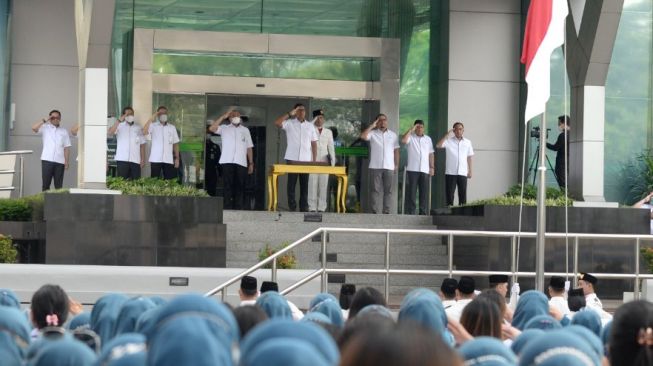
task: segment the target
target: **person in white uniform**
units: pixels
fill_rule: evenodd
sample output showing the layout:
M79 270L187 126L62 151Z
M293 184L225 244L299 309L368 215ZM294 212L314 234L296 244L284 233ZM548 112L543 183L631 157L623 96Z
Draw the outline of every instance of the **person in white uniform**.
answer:
M288 164L307 162L315 162L317 155L317 146L318 136L315 128L312 123L306 120L306 107L301 103L297 103L291 111L277 118L274 122L277 127L285 131L287 140L287 146L284 158ZM289 210L294 212L297 208L295 190L298 178L300 182L300 193L299 206L301 212L308 212L308 188L309 174L305 174L289 173L287 183L287 195Z
M464 129L464 125L460 122L455 122L452 129L447 132L437 143L437 148L444 148L446 152L445 181L445 185L447 206L452 206L454 201L454 193L457 186L458 192L458 205L466 204L467 198L467 180L472 178L472 157L474 154L473 146L470 140L463 137Z
M316 129L318 137L317 146L317 154L316 161L329 164L334 167L336 160L334 142L332 131L328 128L324 128L324 114L323 110L314 110L313 115L314 120L313 123ZM327 205L328 186L329 178L329 174L309 174L309 181L308 204L309 211L315 211L322 212L326 211Z
M569 318L573 317L572 316L572 312L569 308L567 299L565 297L565 278L558 276L552 276L549 282L548 291L550 296L549 305L557 309L561 313Z
M71 143L69 132L60 125L61 121L61 113L57 110L51 110L47 118L43 118L32 126L33 132L41 135L43 146L41 157L42 169L42 191L48 191L53 181L56 190L62 188L63 183L64 171L68 169Z
M164 106L160 106L157 110L148 120L143 128L144 135L151 135L151 148L149 160L151 168L151 177L160 178L162 173L164 179L168 180L177 178L177 171L180 163L179 144L180 140L176 129L174 125L168 123L168 109Z
M134 111L131 107L124 107L122 114L109 129L108 134L111 136L116 135L117 141L115 158L117 165L117 175L125 179L130 180L139 179L141 176L141 170L145 162L145 148L146 140L140 125L135 122Z
M247 177L252 174L254 170L253 155L253 143L249 129L242 125L242 120L240 111L234 110L230 110L215 120L209 127L209 131L222 136L222 148L219 163L222 168L224 187L224 208L240 210L244 208L244 193L247 181Z
M241 280L239 291L240 302L239 306L255 305L257 299L259 295L259 292L257 288L257 278L250 276L244 276Z
M416 194L419 189L419 215L428 215L428 197L429 183L431 178L435 173L434 147L431 138L424 133L425 129L424 122L418 119L414 123L413 127L406 132L402 137L401 143L406 145L407 151L406 182L405 213L411 215L416 214Z
M439 296L441 297L444 309L446 310L452 307L456 304L456 292L458 285L458 281L453 278L445 278L442 282L440 287Z
M598 278L588 273L580 272L578 279L578 286L582 289L585 296L586 308L591 309L595 311L600 315L602 322L606 322L612 319L612 317L610 314L603 310L603 306L602 303L596 294L595 289L598 282Z
M389 214L393 197L393 184L399 165L399 143L397 134L387 128L388 123L386 114L379 114L375 120L361 133L360 138L365 141L369 141L370 146L369 159L369 172L373 187L371 195L371 212L376 214L380 213Z
M474 299L475 295L475 282L473 278L466 276L462 276L458 282L458 285L456 291L456 296L457 300L455 304L451 307L445 310L446 314L453 319L460 322L460 318L465 307Z

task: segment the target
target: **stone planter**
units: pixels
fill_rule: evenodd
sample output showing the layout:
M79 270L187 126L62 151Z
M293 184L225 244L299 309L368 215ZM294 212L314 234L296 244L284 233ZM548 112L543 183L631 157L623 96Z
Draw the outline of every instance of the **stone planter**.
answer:
M44 221L0 221L0 233L4 235L11 236L14 244L16 245L19 252L19 259L20 263L45 263L45 248L46 226Z
M628 208L600 208L568 207L569 233L650 234L650 216L647 210ZM452 215L435 215L432 220L439 229L494 231L518 231L519 206L496 206L486 205L456 208L452 208ZM458 269L481 270L510 270L511 246L510 238L485 238L455 237L454 264ZM579 247L579 272L634 273L634 242L601 240L581 240ZM545 270L549 272L565 272L565 239L548 239L546 245ZM622 280L600 281L598 293L603 298L621 299L623 291L632 291L634 282ZM522 239L520 247L519 271L535 271L535 239ZM565 207L547 207L547 232L565 232ZM522 217L522 232L536 232L536 207L524 207ZM573 272L573 239L569 239L569 271ZM532 279L520 279L522 289L532 287L534 283ZM487 286L487 279L479 279L478 287Z
M226 227L222 222L222 199L213 197L179 197L76 194L50 194L45 197L46 245L45 263L50 264L127 265L152 266L218 267L224 267L226 263Z

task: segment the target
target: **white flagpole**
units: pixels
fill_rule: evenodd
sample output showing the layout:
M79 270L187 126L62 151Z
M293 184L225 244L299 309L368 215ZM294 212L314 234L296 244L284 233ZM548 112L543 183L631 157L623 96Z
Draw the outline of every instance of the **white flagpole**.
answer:
M542 115L542 120L540 128L539 165L538 169L539 173L539 178L537 204L537 232L536 243L535 290L544 292L544 269L546 220L546 164L545 166L547 133L546 124L546 110Z

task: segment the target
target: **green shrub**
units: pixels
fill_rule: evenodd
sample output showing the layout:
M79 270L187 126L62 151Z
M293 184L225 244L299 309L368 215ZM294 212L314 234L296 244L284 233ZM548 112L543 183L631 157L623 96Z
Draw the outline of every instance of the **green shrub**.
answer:
M0 221L30 221L32 214L32 210L29 204L25 200L21 199L0 199Z
M16 263L17 261L18 254L17 250L13 244L11 237L0 234L0 263Z
M283 255L277 258L277 269L294 269L297 265L297 261L295 255L291 250ZM288 246L291 243L285 242L276 248L273 248L268 244L258 252L258 258L260 262L282 249ZM263 267L265 268L269 268L273 267L271 262Z
M623 183L621 190L622 200L626 205L632 205L640 200L653 191L653 151L645 149L642 153L628 161L622 167L620 179Z
M653 274L653 248L641 248L640 250L642 255L645 260L645 263L648 268L649 272Z
M165 196L180 196L203 197L209 196L205 191L189 186L180 185L176 180L165 180L153 178L143 178L131 181L116 177L107 177L107 188L120 191L124 194L129 195L142 195Z
M520 205L521 185L520 184L510 187L506 194L502 196L479 200L468 203L464 206L491 205L516 206ZM546 193L546 206L563 207L566 205L571 206L574 201L570 198L565 201L565 196L564 191L552 187L548 187ZM537 206L537 187L529 184L524 187L524 198L523 202L524 206Z

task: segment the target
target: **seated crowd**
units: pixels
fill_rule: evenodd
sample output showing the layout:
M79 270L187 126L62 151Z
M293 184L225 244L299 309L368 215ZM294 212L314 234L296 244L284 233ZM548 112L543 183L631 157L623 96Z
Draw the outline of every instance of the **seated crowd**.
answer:
M339 299L328 293L317 294L311 301L305 314L279 293L276 283L264 282L259 292L256 278L247 276L242 279L239 292L241 303L237 308L197 294L180 295L168 301L155 297L128 297L121 294L107 294L97 301L89 315L57 285L44 285L33 294L29 311L21 311L19 299L10 289L0 289L0 365L123 365L241 365L246 366L349 365L447 365L584 365L653 365L653 303L643 300L628 302L617 309L612 320L602 321L603 314L570 296L568 300L576 311L562 312L552 294L552 301L543 293L531 290L517 296L511 291L514 302L506 302L507 284L495 283L489 290L475 291L473 278L447 279L442 283L440 294L424 288L415 289L406 295L397 311L390 311L381 292L369 287L356 290L354 285L343 285ZM552 278L550 289L560 285L559 278Z

